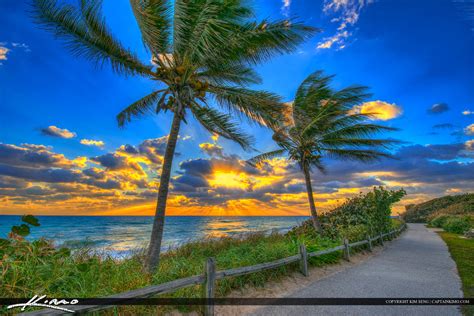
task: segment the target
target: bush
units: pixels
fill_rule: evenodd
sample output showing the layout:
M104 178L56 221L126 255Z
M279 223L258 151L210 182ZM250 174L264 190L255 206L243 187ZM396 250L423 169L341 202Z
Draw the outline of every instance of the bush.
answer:
M365 239L369 235L373 236L382 233L387 232L394 228L390 217L391 213L391 205L399 201L406 193L403 189L395 191L387 190L382 187L374 187L372 191L366 194L361 194L348 200L340 206L329 212L323 215L319 216L323 229L324 236L334 239L348 238L350 242ZM316 234L310 219L300 226L293 229L292 234Z
M439 215L431 220L430 223L429 223L431 227L442 228L448 219L452 217L448 215Z
M417 205L411 204L406 206L406 211L403 215L403 219L407 222L418 223L425 223L437 216L446 214L449 215L465 215L474 213L474 193L469 193L465 194L450 196L446 196L434 199Z
M468 217L456 217L452 216L447 219L442 227L445 231L458 234L462 234L468 231L471 227L470 222Z

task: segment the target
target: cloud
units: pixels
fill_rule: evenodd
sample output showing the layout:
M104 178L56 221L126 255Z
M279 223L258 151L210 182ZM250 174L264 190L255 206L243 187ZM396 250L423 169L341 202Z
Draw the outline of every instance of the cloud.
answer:
M353 113L359 113L368 114L372 113L372 119L377 120L381 120L385 121L399 117L403 112L402 108L396 104L392 104L382 101L378 100L374 101L366 102L353 108Z
M46 146L27 144L17 145L0 143L0 210L1 214L29 212L32 208L36 214L122 214L152 215L158 186L165 137L146 140L138 144L125 144L115 150L96 157L77 157L70 159ZM225 149L215 144L210 144L202 150L209 151L209 157L177 161L178 167L172 176L169 199L168 215L307 215L309 211L303 175L297 165L282 158L270 159L257 168L250 166L238 155L226 153ZM455 191L466 192L474 190L474 158L473 141L450 144L422 145L417 144L402 146L392 153L398 159L385 159L371 164L325 159L328 174L321 174L314 169L312 176L316 202L321 211L329 210L346 198L371 189L375 185L385 185L391 188L404 188L410 193L403 203L418 202Z
M0 61L3 60L7 60L7 55L10 50L8 48L1 46L0 47Z
M323 41L318 43L317 48L320 49L329 49L335 44L339 45L338 46L338 50L345 48L345 46L344 41L352 34L347 31L337 32L334 36L324 38L324 40Z
M289 11L291 4L291 0L282 0L282 3L281 12L284 16L288 17L289 13Z
M34 204L34 211L44 214L54 214L54 212L70 212L76 214L81 211L88 212L103 212L111 208L127 207L133 204L150 201L150 195L141 193L158 187L157 175L160 169L161 165L150 160L160 161L161 144L166 137L160 140L154 139L146 140L136 146L130 145L122 145L115 151L100 156L88 158L84 157L77 157L73 159L67 159L64 155L53 152L51 147L42 145L28 144L17 145L9 144L0 144L0 211L28 212ZM125 194L125 192L135 192L135 195ZM91 166L92 162L97 166Z
M472 124L468 125L464 130L464 133L467 135L474 135L474 124Z
M13 42L11 43L12 47L17 48L21 48L26 52L30 52L31 50L27 44L25 43L19 43Z
M84 164L84 157L79 157L74 160L67 159L63 154L58 154L51 151L51 148L43 145L23 144L19 146L8 144L4 144L0 143L0 163L3 164L34 167L46 167L69 168L81 166Z
M317 49L329 49L335 46L337 50L344 49L347 45L347 40L352 34L351 30L359 20L360 14L363 8L374 2L372 0L325 0L323 8L323 12L327 15L335 15L335 17L331 19L331 22L338 23L337 32L333 35L325 38L317 44Z
M108 153L103 155L95 157L90 158L91 161L96 162L108 170L114 170L112 171L121 170L128 169L128 170L137 172L140 174L144 174L142 167L135 161L117 153Z
M81 139L80 142L82 144L88 146L104 147L105 145L106 144L102 141L93 140L87 139Z
M22 49L26 52L31 52L31 51L28 45L24 43L19 43L13 42L9 44L6 42L0 42L0 65L2 65L2 60L7 60L7 54L12 52L13 49ZM6 47L8 46L12 47L10 48Z
M70 139L68 138L73 138L77 136L77 134L66 129L62 129L53 125L46 128L41 129L42 134L49 136L63 138Z
M474 140L469 140L465 142L465 149L469 151L474 151Z
M14 177L32 181L37 182L72 182L79 181L82 174L78 171L66 169L39 168L32 168L20 166L8 165L0 164L0 175Z
M450 123L442 123L444 124L439 124L433 125L433 128L438 129L453 129L454 127L454 125Z
M201 150L210 156L224 157L223 151L223 147L220 146L215 144L209 143L203 143L199 145L199 146Z
M426 111L430 114L439 114L445 112L449 110L449 106L445 103L438 103L433 105Z
M461 113L464 115L474 115L474 111L468 110L466 110Z

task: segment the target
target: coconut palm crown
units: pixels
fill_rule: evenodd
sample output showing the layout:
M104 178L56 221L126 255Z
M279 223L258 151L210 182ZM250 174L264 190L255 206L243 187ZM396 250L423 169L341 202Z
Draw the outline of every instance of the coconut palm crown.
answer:
M101 11L101 0L81 0L78 6L68 4L58 4L56 0L33 0L33 13L36 21L64 41L73 54L84 57L99 66L108 65L118 74L142 76L156 82L156 89L127 107L117 115L118 125L123 126L133 118L141 115L166 111L172 112L173 118L163 163L155 217L148 253L147 268L150 273L158 266L172 162L181 122L187 122L191 115L209 131L236 142L246 149L251 148L252 138L240 130L232 117L245 118L269 126L273 126L275 116L281 109L280 98L271 92L250 90L249 85L259 83L261 78L250 68L276 55L294 51L298 45L318 30L293 20L255 21L253 10L241 0L130 0L132 10L141 33L143 43L152 57L153 64L142 62L136 55L117 40L107 26Z
M269 159L286 155L289 160L297 163L304 174L313 225L318 232L322 231L315 205L311 180L311 171L313 167L324 173L325 168L324 158L346 159L367 162L390 156L386 149L397 141L389 139L373 138L379 132L395 130L388 127L367 122L377 113L358 113L354 110L354 106L361 103L371 95L367 93L367 87L355 85L336 91L329 86L333 76L325 76L322 71L317 71L306 78L298 89L293 103L289 103L279 126L275 128L273 137L280 149L258 155L247 162L253 165L258 165Z

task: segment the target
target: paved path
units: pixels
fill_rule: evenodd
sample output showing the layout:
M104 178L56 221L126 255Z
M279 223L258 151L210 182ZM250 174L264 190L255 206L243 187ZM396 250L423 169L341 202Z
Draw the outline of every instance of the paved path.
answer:
M374 257L363 263L317 281L304 288L293 293L290 297L427 297L462 297L461 284L454 261L450 257L447 247L440 237L435 233L426 228L421 224L409 224L409 229L402 234L399 238L386 244L385 249ZM252 315L384 315L461 315L457 306L269 306L256 310Z

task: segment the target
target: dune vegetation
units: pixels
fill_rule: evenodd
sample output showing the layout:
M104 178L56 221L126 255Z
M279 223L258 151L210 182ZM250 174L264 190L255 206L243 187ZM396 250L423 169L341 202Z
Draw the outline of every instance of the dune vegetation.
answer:
M102 297L134 289L203 273L204 263L208 257L215 257L218 270L247 266L279 259L297 254L299 244L304 243L310 252L334 247L341 244L343 236L352 241L366 239L368 234L388 231L401 225L400 221L389 218L391 204L396 202L404 195L404 191L388 191L381 187L349 200L332 212L319 216L326 233L320 234L315 231L310 220L284 234L275 233L269 234L260 233L246 234L236 238L228 237L195 241L163 254L159 269L152 276L143 272L143 264L145 252L138 250L125 259L117 259L105 253L92 252L87 249L72 250L64 248L54 248L52 241L42 239L36 240L25 239L31 229L40 224L33 216L23 217L23 224L13 227L11 233L4 239L0 239L0 249L2 282L0 286L0 297L30 297L37 293L46 293L53 297ZM276 280L298 269L296 264L249 275L221 280L217 283L216 296L221 297L227 295L231 290L244 288L248 286L263 286L268 280ZM321 257L310 259L310 265L316 266L338 262L342 257L342 253L334 253ZM201 286L193 286L168 295L172 297L201 297ZM137 312L146 307L126 307Z
M467 194L453 195L441 197L418 204L411 204L406 206L406 211L403 215L403 219L407 222L420 223L425 223L437 216L442 215L465 215L474 214L474 193L469 193Z
M474 194L461 194L463 195L447 196L438 198L416 205L409 205L406 207L407 211L403 215L403 219L408 222L422 223L426 222L429 226L443 229L447 232L459 234L465 233L474 227Z

